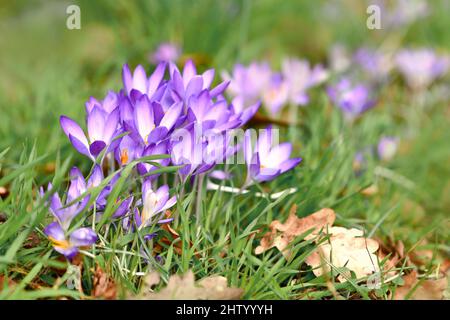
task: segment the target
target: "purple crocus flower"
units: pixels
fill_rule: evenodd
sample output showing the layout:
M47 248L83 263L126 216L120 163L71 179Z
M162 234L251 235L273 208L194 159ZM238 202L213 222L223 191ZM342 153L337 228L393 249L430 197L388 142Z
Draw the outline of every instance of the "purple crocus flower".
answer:
M161 186L154 192L151 186L151 181L145 180L142 186L142 200L143 206L141 215L135 215L137 227L143 227L147 226L152 222L152 218L159 214L163 213L175 205L177 200L176 196L169 197L169 187L166 185Z
M138 144L143 147L156 143L166 138L169 132L174 126L179 118L182 111L183 104L180 102L175 103L164 112L161 106L158 102L151 102L146 94L139 97L134 106L133 115L133 122L125 124L125 129L130 132L130 137Z
M246 184L247 185L253 181L262 182L271 180L285 172L290 170L296 166L301 162L302 158L290 158L292 150L292 143L283 143L274 146L272 127L270 126L261 132L254 148L252 148L251 134L249 130L246 131L244 139L244 154L248 169Z
M270 85L272 76L272 70L267 62L254 62L247 66L240 64L236 64L231 75L226 72L222 72L222 78L230 82L227 92L233 97L240 97L243 101L244 106L256 103L262 96L265 91Z
M450 64L450 58L445 56L438 56L432 49L424 48L423 49L409 50L403 50L397 53L396 58L396 64L398 69L405 79L410 88L417 90L422 90L430 85L433 81L442 76L449 70Z
M362 113L375 105L375 101L372 97L372 93L370 88L366 85L362 84L353 85L349 79L343 77L336 85L328 87L328 95L333 103L337 106L350 118L352 118Z
M398 138L392 137L382 137L379 142L377 146L377 152L378 158L384 161L388 161L392 159L395 155L397 151L398 147Z
M65 231L58 222L53 222L44 229L44 233L47 235L53 246L56 251L64 255L69 260L73 259L78 253L80 247L87 247L92 245L96 242L98 238L96 234L92 229L88 228L79 228L71 232L69 236L66 235Z
M137 66L132 74L127 64L124 65L122 69L122 78L125 91L127 95L131 94L133 90L137 91L141 94L145 94L150 99L161 95L164 88L162 85L167 63L161 62L156 68L149 78L148 77L142 64Z
M151 55L150 58L150 62L154 63L155 64L162 62L175 62L180 58L181 54L181 49L177 44L168 42L163 42L165 43L161 43Z
M154 145L149 146L143 151L142 156L145 157L155 155L162 155L169 154L168 147L169 142L170 141L166 140ZM146 163L140 163L136 166L138 171L141 175L145 175L154 171L158 169L158 167L152 164ZM152 162L158 163L162 167L169 165L170 161L169 157L164 159L153 160ZM151 175L147 178L151 181L157 178L159 175Z
M80 212L84 210L90 198L87 196L75 202L73 202L87 191L87 186L84 177L78 168L74 167L70 170L70 178L71 180L67 194L66 204L63 204L58 193L53 194L50 199L50 211L64 230L68 230L72 221ZM49 184L49 190L53 187Z
M239 120L240 121L240 125L241 127L247 123L257 112L261 106L261 102L259 101L249 106L244 105L244 100L240 97L235 97L232 101L230 108L231 108L234 115L230 118L234 119L235 118Z
M85 103L86 112L87 114L91 113L95 106L103 110L109 114L116 109L119 105L119 96L116 92L112 91L109 91L103 101L98 101L96 98L92 97Z
M115 135L117 133L119 121L119 108L115 108L110 114L99 105L94 105L91 110L87 115L88 137L76 122L70 118L65 116L60 116L60 124L63 130L77 151L89 157L94 161L99 154L107 147L112 150L111 144Z
M207 143L200 135L199 137L193 125L189 130L184 130L184 129L176 131L170 142L170 149L172 164L182 166L177 172L182 176L186 177L190 175L202 173L210 169L214 164L207 164L203 161L206 157L205 152Z
M272 75L271 81L267 89L263 94L262 98L264 106L269 113L273 116L277 116L283 106L287 104L289 96L289 87L288 82L284 80L281 74L277 73Z
M288 85L288 96L289 102L295 105L306 105L309 101L309 97L307 94L307 90L324 82L328 77L328 72L324 69L322 65L318 65L311 67L308 61L289 58L291 59L285 59L282 64L282 73L285 80Z
M380 81L386 80L389 74L393 67L393 62L392 55L381 51L367 48L359 48L354 55L354 59L362 68L369 76L375 80Z
M88 228L79 228L73 231L67 237L67 233L74 218L80 214L85 208L89 200L89 196L79 199L89 188L98 185L99 175L96 167L87 183L78 168L75 167L70 170L70 183L67 194L66 203L64 206L58 194L54 193L50 199L50 210L56 220L47 226L44 231L48 237L56 251L60 252L71 260L78 252L78 248L91 245L97 240L97 236L93 230ZM51 183L48 188L51 189Z
M229 81L225 81L213 88L211 88L214 79L215 73L214 69L208 69L202 74L197 74L197 70L192 60L188 60L185 65L182 72L182 74L174 63L169 64L170 74L171 77L167 87L167 90L164 95L161 102L164 110L170 105L176 102L181 102L188 103L191 97L197 97L203 90L208 90L210 98L214 99L221 95L229 85Z
M193 96L189 99L188 106L188 114L187 118L188 122L194 123L198 126L200 125L203 130L207 130L214 129L218 132L238 127L241 123L239 117L235 117L226 100L220 100L216 102L213 101L208 90L204 90L197 96Z

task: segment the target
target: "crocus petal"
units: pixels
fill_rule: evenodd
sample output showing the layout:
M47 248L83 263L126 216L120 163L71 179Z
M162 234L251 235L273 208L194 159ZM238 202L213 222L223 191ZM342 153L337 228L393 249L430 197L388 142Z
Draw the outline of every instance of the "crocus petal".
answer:
M69 135L69 139L72 144L76 150L82 154L83 154L94 160L89 150L89 146L86 139L86 144L85 144L73 136L71 135Z
M119 103L119 95L115 92L110 90L107 94L102 103L102 107L107 113L111 113L112 111L118 107Z
M165 211L169 209L175 205L177 201L177 200L176 196L171 197L169 200L167 200L164 206L159 210L164 211Z
M194 76L189 82L186 87L186 89L185 96L188 97L199 94L202 91L203 87L203 78L200 76Z
M59 241L61 241L65 240L65 236L64 231L58 222L51 222L44 230L44 232L47 236Z
M263 159L263 163L264 163L271 166L272 167L276 167L281 163L288 159L292 151L292 144L287 142L286 142L273 147L270 151L268 155L268 157Z
M80 143L86 146L88 145L88 142L84 132L83 131L79 125L73 120L65 116L61 116L60 119L60 124L64 132L67 136L68 137L72 136L77 139Z
M169 189L168 185L163 185L157 189L156 193L158 200L159 201L163 203L167 202L168 196L169 198Z
M94 107L91 112L87 115L87 124L90 141L103 140L103 132L105 125L106 121L107 113L99 107L95 106Z
M183 109L183 105L181 102L177 103L176 103L169 108L166 112L159 125L167 128L167 130L171 130L174 125L179 117Z
M111 141L113 136L117 129L119 122L120 112L119 108L115 108L109 115L106 119L106 122L104 127L102 137L104 142L105 141L108 145Z
M253 105L245 109L240 116L241 124L242 125L246 124L256 113L260 107L261 103L259 102L258 102Z
M283 162L280 166L281 173L283 173L290 170L299 164L302 160L301 158L292 158L294 159L290 159Z
M147 96L143 95L137 102L134 111L134 120L138 131L141 137L145 142L148 136L155 126L154 123L154 117L153 110L147 97Z
M164 76L167 64L164 62L160 62L162 63L159 63L155 70L149 78L148 83L147 93L149 97L152 97L158 88Z
M230 84L230 81L225 81L214 87L216 88L211 89L210 94L211 98L214 98L223 93L227 88Z
M116 218L124 216L129 211L130 207L131 204L133 200L133 196L131 196L129 197L123 201L122 202L116 210L113 215L113 218Z
M85 104L86 109L86 113L90 113L95 105L100 106L100 104L98 100L93 97L90 97L88 101Z
M192 60L188 60L185 64L183 71L183 82L185 87L186 87L193 77L197 75L197 73L196 68Z
M166 127L158 127L151 131L152 132L148 135L146 143L149 145L152 144L154 144L166 138L168 134L168 131Z
M122 70L122 76L123 84L125 88L127 94L129 94L133 87L133 79L128 64L124 64Z
M83 176L81 172L77 167L73 167L70 171L69 175L70 177L70 185L67 194L67 202L71 202L80 196L80 195L86 191L86 184Z
M106 143L103 141L95 141L90 145L89 149L90 153L91 154L95 157L96 157L103 151L106 146Z
M206 70L202 75L203 79L203 89L208 89L211 85L213 81L215 73L215 70L213 69L208 69L210 70Z
M90 228L79 228L72 232L70 236L70 244L77 247L84 246L89 246L93 244L97 241L98 238L95 232Z
M100 185L104 177L101 167L97 164L96 164L93 169L91 174L88 180L87 185L89 188L96 187Z
M145 70L143 66L142 65L138 65L135 70L133 74L133 89L135 89L139 91L144 94L146 94L148 86L147 85L147 78Z

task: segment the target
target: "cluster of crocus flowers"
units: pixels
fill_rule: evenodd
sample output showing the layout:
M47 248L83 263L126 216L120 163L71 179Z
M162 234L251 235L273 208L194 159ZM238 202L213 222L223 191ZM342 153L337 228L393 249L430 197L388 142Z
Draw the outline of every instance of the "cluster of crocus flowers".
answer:
M83 228L72 231L70 227L73 219L94 208L96 219L101 219L108 203L112 201L116 204L111 219L123 218L124 229L133 231L159 223L166 223L170 221L163 218L164 212L175 205L178 196L170 195L170 188L166 183L160 186L156 169L169 166L179 166L177 173L183 182L191 181L198 176L211 173L217 165L238 152L247 142L246 138L232 146L232 137L229 133L244 126L258 110L260 103L254 95L251 107L247 103L250 96L236 98L229 104L223 93L230 83L225 81L213 87L214 73L213 68L199 74L193 61L188 61L181 72L173 62L160 62L149 76L140 64L133 71L125 64L122 70L123 88L118 92L109 91L102 101L91 97L86 103L86 130L74 120L66 116L60 118L61 127L75 149L93 162L94 166L87 183L78 169L73 169L71 183L67 196L68 206L63 206L54 194L50 206L56 221L49 225L46 232L55 249L70 258L77 253L79 247L93 244L97 238L93 228ZM248 151L248 176L246 184L268 181L293 168L300 162L299 158L289 159L293 146L289 143L274 145L260 137L254 149ZM111 192L120 176L119 169L92 201L88 189L100 186L105 179L102 169L107 162L110 173L132 163L142 185L142 198L135 201L134 192L112 200ZM147 162L141 159L153 155L158 159ZM89 200L93 204L91 208L85 208ZM271 136L273 128L269 128L266 135ZM80 202L69 203L78 197ZM148 240L153 234L145 236ZM224 178L230 177L225 173Z
M239 64L235 65L231 74L224 72L222 75L223 78L230 81L230 87L227 92L236 100L239 100L244 107L251 105L258 100L262 100L263 105L268 113L273 116L277 116L284 106L290 104L296 106L302 106L308 104L309 100L308 90L313 87L323 83L328 77L328 73L322 65L311 66L308 61L291 58L283 59L281 71L274 71L267 62L254 62L246 66Z

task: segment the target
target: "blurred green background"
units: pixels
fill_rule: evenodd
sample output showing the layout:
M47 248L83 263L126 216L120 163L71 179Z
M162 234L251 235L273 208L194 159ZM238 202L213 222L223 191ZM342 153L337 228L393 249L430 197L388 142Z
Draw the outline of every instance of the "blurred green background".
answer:
M314 62L324 62L331 46L336 43L345 43L351 50L367 43L377 44L382 42L385 36L383 30L368 31L365 23L367 2L359 0L323 1L273 0L215 1L211 0L125 1L90 0L82 1L39 1L35 0L15 1L1 0L0 5L0 27L2 31L0 39L0 150L13 145L12 154L18 155L21 143L38 139L38 153L53 152L61 143L67 147L66 141L62 140L57 118L62 113L78 119L82 117L84 103L90 95L102 98L108 88L116 89L120 88L120 69L123 63L128 62L134 65L141 62L148 68L148 55L162 41L173 41L180 44L185 55L194 57L197 63L214 66L221 70L231 68L236 61L247 62L256 59L268 59L276 66L283 56L290 55L307 58ZM432 14L412 26L404 35L404 44L450 48L450 20L448 16L450 6L447 0L432 0ZM68 30L66 26L66 8L71 4L78 4L81 10L81 30Z

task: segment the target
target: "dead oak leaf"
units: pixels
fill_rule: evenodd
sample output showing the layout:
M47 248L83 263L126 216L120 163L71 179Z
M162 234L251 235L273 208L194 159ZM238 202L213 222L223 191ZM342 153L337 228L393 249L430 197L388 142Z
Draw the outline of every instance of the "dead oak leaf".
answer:
M416 300L442 300L444 297L444 293L447 287L447 278L443 277L439 279L433 279L419 280L417 273L415 270L408 274L403 277L404 285L396 288L394 296L394 300L403 300L407 299Z
M239 288L232 288L228 287L226 278L221 276L213 276L202 279L196 283L193 272L191 270L183 275L172 275L169 279L167 286L156 293L150 292L149 288L144 288L142 294L136 298L147 300L231 300L240 299L243 293L243 289ZM156 278L149 282L154 285L157 280ZM150 284L147 280L145 284Z
M117 296L117 288L115 283L108 274L103 271L98 265L94 273L93 284L93 289L91 295L96 298L108 300L115 300Z
M306 259L306 263L313 268L313 273L318 277L331 271L331 266L338 268L347 268L355 273L356 278L363 278L379 271L378 261L375 253L379 247L378 242L372 239L363 237L363 231L356 229L349 229L341 227L332 227L328 229L330 236L329 241L320 244L316 250ZM348 274L340 274L337 279L341 282L345 282L352 275Z
M304 218L298 218L296 214L296 204L291 209L288 218L284 224L277 220L275 220L269 225L270 231L265 234L261 240L260 245L255 250L255 254L260 254L268 250L273 247L277 247L287 259L291 253L286 249L290 243L297 237L312 229L314 230L304 238L308 240L315 238L321 230L331 227L335 220L335 213L332 209L326 208L320 210Z

